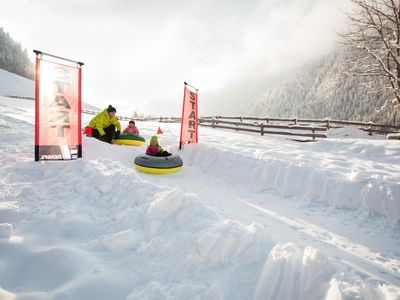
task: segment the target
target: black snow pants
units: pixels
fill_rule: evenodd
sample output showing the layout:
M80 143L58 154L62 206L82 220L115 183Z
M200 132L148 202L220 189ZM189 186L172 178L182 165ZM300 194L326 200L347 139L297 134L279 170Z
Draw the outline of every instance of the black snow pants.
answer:
M94 137L98 139L106 142L111 144L112 142L112 138L114 137L115 131L115 125L111 124L111 125L103 129L105 133L105 135L101 136L98 130L93 128L92 131L92 137Z

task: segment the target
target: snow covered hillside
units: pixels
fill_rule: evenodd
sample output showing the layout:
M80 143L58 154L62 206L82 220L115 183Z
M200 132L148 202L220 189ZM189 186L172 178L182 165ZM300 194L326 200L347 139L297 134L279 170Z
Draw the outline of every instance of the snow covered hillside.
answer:
M141 134L148 140L160 126L165 133L159 137L161 145L169 151L180 155L184 162L183 172L157 176L137 172L132 166L135 156L145 151L145 147L132 147L106 144L91 138L83 137L83 159L67 162L33 162L34 120L33 102L0 97L0 299L125 299L205 299L209 300L238 299L400 299L400 143L346 128L331 131L328 139L313 143L298 143L278 136L270 137L200 127L199 142L177 150L180 124L136 122ZM84 116L84 123L88 122L92 116Z
M211 94L206 97L208 111L204 114L219 114L223 115L234 114L277 117L321 118L361 121L372 121L391 124L399 123L398 117L399 111L395 115L396 110L377 112L390 96L384 92L376 93L370 93L363 84L365 78L353 77L347 77L342 74L346 71L346 55L342 52L337 52L303 66L289 73L271 77L264 77L236 83L215 94ZM377 90L381 90L383 83L378 81L375 85Z
M34 81L15 74L9 72L2 69L0 69L0 96L12 96L25 97L29 97L34 98Z

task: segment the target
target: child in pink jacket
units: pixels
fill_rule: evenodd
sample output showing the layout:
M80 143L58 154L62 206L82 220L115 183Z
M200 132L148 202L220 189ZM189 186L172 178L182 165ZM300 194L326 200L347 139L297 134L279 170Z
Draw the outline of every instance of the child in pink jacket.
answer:
M134 134L139 135L139 131L135 125L135 123L132 119L130 122L129 120L129 124L127 128L123 130L123 133L126 134Z

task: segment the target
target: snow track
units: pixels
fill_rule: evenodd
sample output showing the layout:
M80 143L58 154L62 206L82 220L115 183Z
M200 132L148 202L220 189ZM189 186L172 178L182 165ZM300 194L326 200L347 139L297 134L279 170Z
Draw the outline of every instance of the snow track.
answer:
M219 211L222 217L235 219L244 223L255 222L274 229L271 233L275 240L280 240L283 232L284 240L294 241L298 244L305 246L311 244L316 245L326 253L341 260L346 257L346 264L363 274L379 281L386 282L396 285L400 285L400 267L399 254L400 242L396 240L400 236L396 223L392 227L379 217L373 218L360 211L341 211L340 215L332 208L318 202L304 205L299 199L280 195L275 189L254 191L254 182L251 172L242 172L236 169L236 173L247 174L250 182L244 185L236 184L235 178L230 179L231 183L225 186L227 173L224 169L215 168L216 172L211 177L209 173L203 174L203 170L199 170L197 166L188 172L190 177L195 179L191 182L179 179L180 185L184 191L194 191L201 199L206 200L208 205ZM381 235L382 226L388 226L387 237ZM193 181L205 183L205 187L198 187ZM218 150L213 149L213 157L224 156L217 154ZM230 169L231 173L235 174L234 170ZM352 232L347 232L350 226ZM368 240L367 246L363 245ZM279 232L278 236L273 232ZM217 170L221 170L220 175ZM290 205L291 210L287 210ZM361 213L361 217L356 215ZM331 225L327 226L328 221Z

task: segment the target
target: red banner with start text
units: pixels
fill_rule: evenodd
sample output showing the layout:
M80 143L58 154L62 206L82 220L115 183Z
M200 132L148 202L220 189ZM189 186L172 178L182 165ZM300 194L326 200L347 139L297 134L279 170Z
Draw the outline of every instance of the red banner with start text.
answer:
M198 90L185 82L184 91L184 95L182 113L181 127L180 140L180 146L187 143L198 143Z
M36 98L35 143L35 160L71 160L81 156L82 135L81 130L81 68L61 64L37 58L36 63Z

